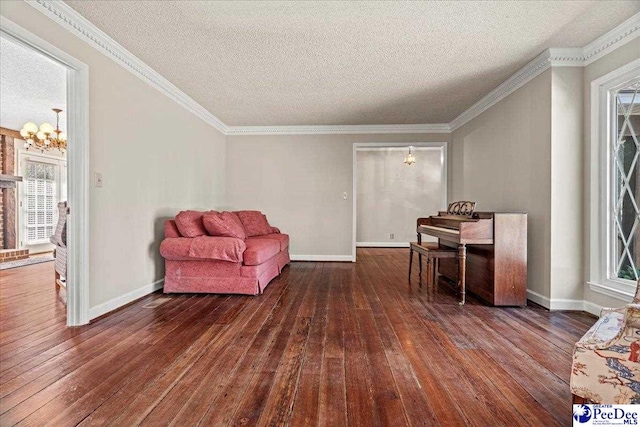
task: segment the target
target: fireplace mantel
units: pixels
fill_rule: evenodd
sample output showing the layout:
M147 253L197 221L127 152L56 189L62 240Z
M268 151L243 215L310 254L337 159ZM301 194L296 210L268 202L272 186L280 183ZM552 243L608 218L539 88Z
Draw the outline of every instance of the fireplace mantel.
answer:
M16 182L20 182L24 179L20 176L12 175L0 174L0 188L15 188L16 186Z

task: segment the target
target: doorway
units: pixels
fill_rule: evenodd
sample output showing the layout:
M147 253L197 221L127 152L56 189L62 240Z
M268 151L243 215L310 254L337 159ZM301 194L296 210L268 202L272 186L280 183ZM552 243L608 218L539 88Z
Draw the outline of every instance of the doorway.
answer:
M69 209L67 224L67 269L66 273L67 321L67 326L79 326L89 322L89 271L88 258L89 239L88 202L89 179L88 76L88 69L86 65L4 17L0 17L0 37L5 42L9 42L62 67L66 85L65 96L67 107L67 123L68 145L66 152L67 179L68 185L67 197ZM51 157L30 149L29 155L22 159L36 166L35 172L36 180L46 185L48 172L50 178L63 179L64 166L58 159L53 167L47 167L51 162ZM46 217L41 224L44 228L44 234L48 233L47 226L50 222ZM51 203L62 194L58 191L56 196L50 195ZM46 203L46 188L43 193L34 193L43 197ZM37 167L40 163L43 175L38 175ZM26 169L16 169L20 174ZM20 233L28 233L25 227ZM56 118L46 120L50 123ZM58 106L49 106L49 108L58 108Z
M446 142L441 143L388 143L354 144L353 155L353 205L353 257L355 262L356 247L408 247L410 241L415 240L416 218L433 215L446 208L447 198L447 161ZM410 151L415 162L404 163Z

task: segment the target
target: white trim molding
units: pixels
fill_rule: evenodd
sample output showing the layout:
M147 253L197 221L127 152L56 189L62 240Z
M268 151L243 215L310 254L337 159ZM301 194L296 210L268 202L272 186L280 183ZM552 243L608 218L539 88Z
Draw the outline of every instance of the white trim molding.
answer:
M141 287L130 292L93 307L89 311L89 315L90 319L94 319L124 306L125 305L163 288L164 279L162 279Z
M0 32L2 36L37 52L64 66L67 70L67 98L68 102L67 113L68 120L67 127L69 140L75 142L67 149L69 214L67 229L68 262L67 275L67 326L77 326L89 323L89 241L90 237L89 218L89 92L89 69L87 65L40 38L4 17L0 17Z
M315 126L228 126L226 133L228 135L301 135L324 134L413 134L436 133L451 133L450 124L444 123L442 124L405 124L396 125L392 124L386 125L337 125Z
M614 298L618 299L625 303L631 302L635 294L632 292L623 290L604 284L592 282L587 282L591 290L598 293Z
M290 257L291 261L300 261L323 262L355 262L355 259L350 255L299 255L292 254Z
M596 316L599 317L602 309L603 307L601 306L588 301L584 301L584 311Z
M548 69L551 65L550 59L551 55L548 49L535 58L500 85L450 122L450 127L453 132L494 105Z
M635 281L613 278L614 262L612 244L614 237L610 229L613 220L611 216L612 181L614 177L611 159L610 144L613 128L610 120L615 105L611 99L611 92L640 75L640 58L631 62L596 79L591 82L590 125L591 125L589 145L586 149L589 157L590 172L588 182L590 226L587 250L589 262L588 275L588 283L592 291L620 299L632 295L635 289Z
M448 127L454 131L482 113L551 67L584 67L625 44L640 36L640 13L638 13L583 48L553 48L547 49L523 67L508 79L450 122Z
M180 105L223 133L226 133L227 127L223 122L149 66L118 43L61 0L26 0L26 3L42 13L64 28L90 45L136 76L161 92Z
M640 36L640 13L637 13L610 31L595 40L583 48L584 66L588 65L627 43Z
M549 298L531 290L527 289L527 299L550 310L583 311L599 316L602 307L596 304L583 300L559 299L549 299Z
M409 248L409 242L392 242L388 241L386 242L356 242L356 247L373 248Z

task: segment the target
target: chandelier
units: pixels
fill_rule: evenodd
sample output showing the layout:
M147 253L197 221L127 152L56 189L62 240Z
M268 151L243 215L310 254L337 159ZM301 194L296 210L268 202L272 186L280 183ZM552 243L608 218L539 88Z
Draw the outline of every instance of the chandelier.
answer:
M25 139L25 149L27 150L32 147L38 149L42 152L56 148L62 152L67 148L67 135L59 129L59 115L63 110L55 108L53 110L56 114L56 128L54 129L52 125L46 122L44 123L38 128L36 124L31 122L26 123L20 131L20 135Z
M415 157L412 153L412 148L413 147L409 146L409 151L407 155L405 155L404 159L404 163L408 165L411 165L415 163L416 162L416 158Z

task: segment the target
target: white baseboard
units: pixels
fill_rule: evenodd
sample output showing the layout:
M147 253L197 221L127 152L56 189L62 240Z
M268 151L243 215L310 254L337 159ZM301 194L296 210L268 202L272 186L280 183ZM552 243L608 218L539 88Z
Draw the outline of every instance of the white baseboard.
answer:
M584 301L584 311L599 317L601 311L603 307L599 305L592 303L588 301Z
M584 311L599 316L602 307L589 301L564 299L550 299L536 292L527 289L527 298L532 301L550 310L561 310Z
M291 254L290 257L291 261L305 261L328 262L353 262L354 260L351 255L295 255Z
M91 320L117 309L125 305L160 289L163 287L164 279L162 279L142 287L123 295L96 306L89 309L89 319Z
M549 309L552 310L563 310L580 311L584 311L584 300L558 299L551 299L551 303Z
M391 248L404 248L409 247L409 242L356 242L356 247L370 247Z
M550 309L551 304L550 299L536 292L527 289L527 299L548 309Z

